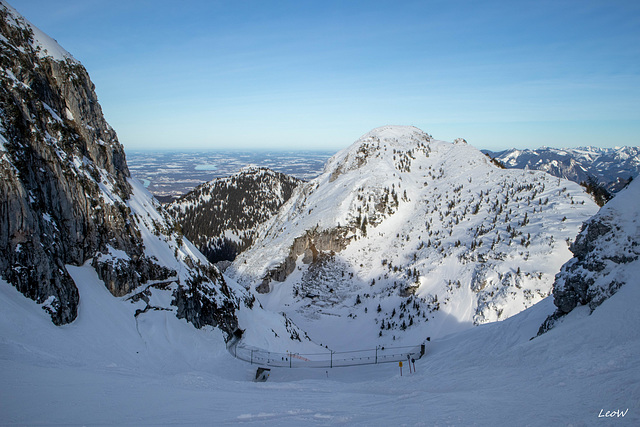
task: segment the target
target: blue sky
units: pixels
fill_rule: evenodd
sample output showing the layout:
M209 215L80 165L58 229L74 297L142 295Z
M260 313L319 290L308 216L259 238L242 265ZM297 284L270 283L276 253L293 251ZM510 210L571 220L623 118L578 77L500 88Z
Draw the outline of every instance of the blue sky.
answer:
M463 137L474 146L496 150L510 148L640 145L640 1L545 1L400 1L294 1L8 0L25 17L56 40L86 66L93 80L106 117L127 149L208 148L343 149L372 128L388 124L414 125L442 140Z

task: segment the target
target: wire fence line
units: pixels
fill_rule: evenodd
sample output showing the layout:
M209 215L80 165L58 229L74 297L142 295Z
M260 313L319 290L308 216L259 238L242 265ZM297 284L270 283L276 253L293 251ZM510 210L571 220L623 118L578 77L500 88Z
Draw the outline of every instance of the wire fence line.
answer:
M237 340L229 346L229 352L238 359L254 364L275 367L300 368L324 368L343 367L405 361L413 359L420 359L425 352L425 343L415 346L392 347L382 346L372 349L337 352L327 350L327 352L306 354L270 352L262 349L246 346Z

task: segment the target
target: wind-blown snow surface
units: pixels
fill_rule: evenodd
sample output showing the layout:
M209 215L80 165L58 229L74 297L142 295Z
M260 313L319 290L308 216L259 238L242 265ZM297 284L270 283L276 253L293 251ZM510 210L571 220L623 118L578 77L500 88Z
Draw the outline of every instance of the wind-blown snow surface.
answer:
M401 378L397 364L328 369L273 369L267 383L251 382L256 367L234 359L225 351L220 331L210 328L198 330L166 311L152 312L136 324L132 315L133 307L111 296L103 286L97 286L95 273L86 267L70 267L70 273L78 284L82 302L76 322L57 328L35 302L25 298L6 282L0 280L0 403L0 424L75 425L253 425L257 426L344 425L383 426L396 425L600 425L637 425L640 421L640 370L637 363L640 350L640 304L640 287L635 283L624 287L589 315L586 306L575 310L553 329L531 341L541 323L554 307L550 298L503 322L484 325L430 343L425 357L415 362L417 372L410 374L406 364ZM600 414L619 409L625 416L613 419L598 418Z

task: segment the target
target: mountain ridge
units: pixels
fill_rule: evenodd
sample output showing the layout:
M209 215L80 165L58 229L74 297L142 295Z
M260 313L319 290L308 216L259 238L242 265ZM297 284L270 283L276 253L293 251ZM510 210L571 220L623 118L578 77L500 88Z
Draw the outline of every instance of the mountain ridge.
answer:
M554 276L570 255L567 242L575 237L582 222L598 209L581 186L540 172L498 169L483 154L460 139L451 143L435 140L415 127L385 126L373 130L329 160L322 175L298 187L276 215L259 227L254 245L240 255L227 271L231 277L256 290L261 304L274 311L283 311L320 343L331 340L313 326L314 319L338 319L358 330L368 329L383 341L400 339L401 335L415 342L425 339L420 334L437 334L509 317L550 294Z
M262 222L270 218L291 195L293 191L302 181L296 178L266 168L249 165L243 168L237 173L225 178L217 178L201 185L177 200L164 206L180 226L185 236L198 247L213 264L220 261L233 261L237 254L251 245L255 228Z
M542 170L556 176L580 183L594 179L611 193L615 193L624 187L629 181L640 174L640 147L626 147L605 148L586 146L585 147L567 148L542 147L538 149L511 149L495 152L482 150L508 168L514 168L536 170Z

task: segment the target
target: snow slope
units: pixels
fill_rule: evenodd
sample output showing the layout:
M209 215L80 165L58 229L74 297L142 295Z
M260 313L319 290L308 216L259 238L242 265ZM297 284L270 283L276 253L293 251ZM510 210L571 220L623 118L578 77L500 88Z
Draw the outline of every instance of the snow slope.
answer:
M154 320L136 325L123 312L129 306L111 297L105 289L90 282L97 279L88 267L70 268L84 301L78 319L72 324L56 328L34 302L23 297L12 286L0 281L0 380L3 385L0 389L0 425L237 425L262 426L337 425L378 426L401 425L536 425L637 425L640 421L640 370L636 369L640 348L640 331L635 326L640 320L640 286L625 286L588 316L588 308L576 309L548 333L531 340L543 319L554 310L550 298L502 322L492 323L431 342L425 357L415 362L417 372L410 374L405 364L402 377L396 364L327 369L296 369L274 368L267 383L253 383L255 367L233 359L225 350L218 329L197 330L169 313L153 312ZM597 417L619 409L625 416L606 419Z
M548 296L556 273L571 256L567 244L577 235L581 223L597 211L597 206L579 185L536 171L505 170L495 167L481 152L458 139L453 143L436 141L416 127L388 126L373 130L329 160L323 175L297 188L290 200L258 230L254 245L239 256L226 273L263 293L256 296L267 309L284 312L316 341L336 350L353 350L352 336L359 336L370 347L377 345L416 345L428 336L439 337L478 324L506 319Z

